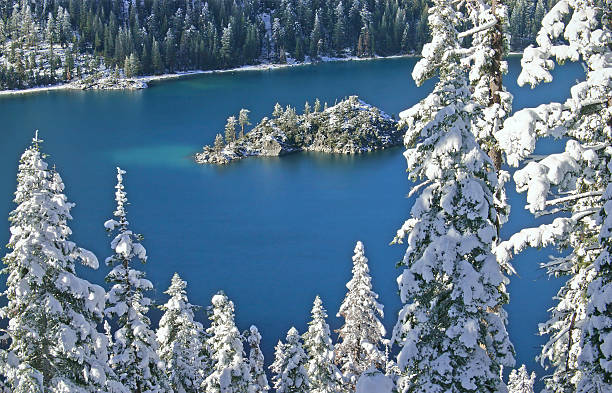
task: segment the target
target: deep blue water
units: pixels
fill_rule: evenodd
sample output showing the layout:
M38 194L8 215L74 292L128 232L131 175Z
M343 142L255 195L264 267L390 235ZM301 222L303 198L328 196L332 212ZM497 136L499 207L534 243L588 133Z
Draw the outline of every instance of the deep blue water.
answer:
M364 242L373 278L373 285L386 309L384 322L390 333L400 306L396 282L399 271L394 265L403 257L404 245L388 246L408 214L412 201L405 198L410 189L400 148L355 157L317 154L298 154L279 158L247 159L225 167L198 166L188 156L213 141L214 135L222 130L226 119L243 107L250 109L252 123L271 112L275 102L302 108L305 100L334 101L353 94L393 115L410 106L429 93L432 83L417 89L410 76L415 60L408 58L332 63L276 70L211 74L155 84L152 88L133 92L55 92L0 98L0 217L7 217L12 205L18 158L38 128L44 141L43 148L64 179L69 199L78 204L73 210L73 240L96 253L102 264L98 271L80 269L85 276L101 285L108 270L101 262L109 255L109 240L101 224L113 214L116 165L128 171L125 182L130 203L128 216L133 230L143 233L150 260L143 268L157 289L151 295L159 302L166 301L163 293L175 271L188 281L188 294L192 303L207 306L213 293L222 288L235 303L237 322L241 331L254 323L261 329L267 365L272 361L273 347L292 325L304 332L314 296L319 293L328 311L331 328L338 328L342 321L335 316L346 290L345 283L350 279L352 250L357 239ZM561 281L547 279L538 263L547 259L544 251L528 251L513 261L520 275L510 279L509 331L517 352L517 361L543 375L534 358L544 340L536 335L538 322L543 322ZM515 109L567 98L569 86L583 74L579 65L568 65L555 71L555 83L532 90L517 87L518 59L513 58L506 81L515 98ZM511 221L502 229L505 236L535 221L524 208L525 195L517 195L510 184L510 200L513 207ZM9 236L7 224L0 226L0 238L5 244ZM548 142L541 149L558 149L559 143ZM203 311L197 317L204 321Z

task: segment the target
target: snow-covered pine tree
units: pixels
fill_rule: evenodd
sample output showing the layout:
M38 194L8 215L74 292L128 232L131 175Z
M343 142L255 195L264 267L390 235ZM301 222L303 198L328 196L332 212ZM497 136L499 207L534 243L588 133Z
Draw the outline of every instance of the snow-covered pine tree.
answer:
M508 219L510 208L507 202L505 184L510 178L509 172L501 169L503 161L502 151L494 135L499 132L505 120L511 114L513 97L504 86L502 77L507 71L507 62L503 60L507 53L509 42L507 8L503 1L497 0L471 0L465 2L465 7L473 28L458 35L471 38L470 46L466 50L466 56L461 60L469 69L468 78L472 89L471 99L475 104L471 127L472 132L480 146L489 156L492 160L498 176L498 181L494 196L495 206L497 210L497 216L496 225L498 234L493 243L493 250L498 245L500 228ZM512 271L511 265L506 267Z
M586 309L585 322L583 326L582 351L579 357L579 366L582 372L582 378L578 385L578 393L607 393L612 392L612 352L609 348L612 341L612 217L612 184L609 184L603 198L605 202L599 218L602 225L599 240L602 250L594 264L595 277L589 285L587 292L588 303ZM612 172L612 159L608 164L608 170Z
M247 340L250 348L249 355L249 363L252 385L255 393L266 392L270 390L267 377L265 373L264 364L264 356L260 348L261 336L256 326L252 325L249 330Z
M110 244L114 254L106 259L106 263L112 267L105 280L113 285L106 297L106 316L113 319L118 328L115 332L110 360L111 367L115 370L121 382L133 392L146 393L166 393L172 391L157 353L158 345L147 314L152 302L144 293L154 287L145 277L145 273L131 267L131 263L136 259L143 263L147 262L146 249L141 245L142 236L132 232L129 227L126 206L128 202L123 183L124 170L117 168L117 182L115 196L117 207L114 213L115 219L110 219L104 223L105 228L116 235Z
M201 338L203 331L202 324L194 320L194 311L197 307L189 304L185 289L187 284L176 272L172 278L170 286L165 293L170 296L169 302L159 307L165 312L160 320L158 329L156 333L157 341L159 346L158 351L159 358L164 364L167 376L173 389L177 393L195 393L200 391L200 386L204 378L200 355L202 348Z
M286 338L286 344L279 341L275 348L275 360L270 368L274 374L272 378L274 388L277 393L306 393L310 392L310 383L307 372L308 362L308 358L304 350L299 333L293 326L288 332Z
M529 375L524 364L518 369L513 369L510 373L507 388L508 386L508 393L534 393L534 384L536 376L534 372Z
M346 284L348 291L337 315L344 318L344 324L338 331L339 341L335 348L335 362L339 365L345 380L345 389L354 391L356 382L361 374L372 366L377 367L385 367L385 353L380 348L383 338L386 333L384 327L377 316L383 317L383 307L377 300L378 296L372 289L371 277L369 273L368 260L365 256L363 242L357 241L354 251L352 274L352 279Z
M2 259L6 266L2 272L8 275L7 288L3 294L9 303L1 309L2 318L8 318L7 336L10 340L8 351L3 357L5 361L2 370L13 393L58 392L120 392L124 391L107 364L108 358L105 335L96 330L103 317L105 292L103 288L77 276L74 268L77 261L90 268L98 269L98 261L94 254L78 246L70 240L71 230L67 222L72 219L70 211L74 206L63 193L64 185L58 172L49 169L41 149L37 134L31 146L21 156L17 179L17 188L14 201L18 205L9 215L11 237L8 246L11 251Z
M210 313L211 326L207 330L209 337L207 344L212 358L212 373L203 381L202 388L208 393L248 393L252 388L252 384L248 360L246 359L241 335L234 322L234 305L222 291L212 296L212 309Z
M499 260L506 260L526 247L542 247L553 245L570 253L544 264L550 275L569 277L557 295L558 304L551 310L550 320L540 325L540 333L549 336L549 340L542 350L540 358L542 363L554 369L552 375L545 378L547 390L551 392L575 391L583 372L578 360L582 350L588 295L587 289L597 274L593 266L603 250L597 241L601 225L597 221L597 214L602 208L601 196L611 180L607 165L611 156L612 124L612 38L610 23L611 4L609 0L560 0L544 17L537 38L538 46L526 48L521 62L522 70L518 81L520 85L552 81L553 57L559 62L570 61L581 61L585 64L586 80L575 84L571 89L571 97L564 103L552 103L519 111L505 121L503 129L495 134L510 164L516 166L533 153L538 139L544 137L566 138L565 151L529 161L526 166L515 172L514 177L518 191L527 193L527 208L537 216L564 213L564 217L555 218L552 223L522 230L496 249Z
M472 100L468 79L462 62L465 51L460 45L457 29L460 23L460 16L452 0L436 0L430 11L429 22L434 39L423 47L423 57L413 69L413 77L418 85L437 74L440 78L432 93L422 101L400 115L407 129L405 140L409 176L412 181L423 180L412 192L421 192L411 211L411 216L398 232L395 241L400 242L407 236L408 247L402 263L405 269L398 279L401 300L404 304L393 332L393 339L401 348L397 362L401 372L398 384L398 392L473 392L477 391L504 392L506 387L500 375L501 367L514 365L513 350L505 327L506 315L502 307L509 299L505 287L508 281L491 250L497 237L498 213L494 195L499 184L494 162L480 146L472 129L478 104Z
M308 331L303 335L304 347L308 356L307 372L311 388L310 393L337 393L341 391L342 382L342 376L340 372L334 364L334 349L330 335L330 328L326 321L327 313L319 296L315 297L311 314L312 318L309 324Z

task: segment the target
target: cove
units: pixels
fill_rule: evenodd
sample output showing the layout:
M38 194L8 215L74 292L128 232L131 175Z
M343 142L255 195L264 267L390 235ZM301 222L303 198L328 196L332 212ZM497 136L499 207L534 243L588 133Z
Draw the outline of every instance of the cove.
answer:
M129 201L128 216L132 229L143 234L150 261L142 268L157 289L150 295L162 304L171 276L176 270L188 283L190 302L206 307L214 293L222 288L235 303L237 322L241 331L256 323L263 337L262 344L267 366L272 361L274 345L293 325L303 334L315 294L320 294L333 330L343 322L335 317L351 274L353 248L357 240L363 240L378 298L385 306L385 322L389 337L400 306L396 278L401 271L395 267L406 249L402 245L388 246L396 231L408 216L412 201L406 198L411 186L406 177L402 147L354 157L303 152L284 157L247 159L225 167L196 165L189 157L223 130L226 118L244 108L249 109L252 124L270 113L275 103L295 106L300 112L306 100L313 104L315 98L331 103L354 94L392 115L416 103L432 89L431 82L417 89L410 75L416 59L398 58L321 64L274 70L208 74L153 84L151 88L139 91L59 91L0 98L0 217L7 217L13 207L18 159L38 128L49 163L55 164L63 177L69 200L75 202L72 240L95 253L101 262L110 254L109 241L102 224L112 216L116 165L128 171L125 180ZM530 250L513 260L519 275L510 278L509 331L516 350L517 362L544 376L534 359L544 339L537 336L537 323L545 321L554 296L562 281L548 279L538 264L547 260L546 250ZM516 86L520 59L511 57L506 84L515 97L515 109L566 98L574 81L584 76L580 65L567 65L554 71L555 82L532 90ZM504 238L518 229L538 223L524 208L525 196L514 193L514 183L507 185L513 214L503 229ZM101 285L108 269L103 263L98 271L80 269L82 275ZM539 148L543 151L559 149L560 143L547 141ZM0 227L0 240L9 241L8 222ZM197 312L198 320L205 320L203 311ZM152 311L155 324L160 312Z

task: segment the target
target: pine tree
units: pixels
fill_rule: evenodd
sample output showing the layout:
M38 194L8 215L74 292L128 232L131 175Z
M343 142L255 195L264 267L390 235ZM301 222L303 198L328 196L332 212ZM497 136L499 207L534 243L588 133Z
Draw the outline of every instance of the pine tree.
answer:
M603 393L612 391L612 371L609 366L612 362L612 354L608 349L608 345L612 339L612 316L610 312L612 299L609 295L612 290L612 185L609 184L603 197L604 201L598 221L602 224L599 238L599 242L602 248L602 252L594 263L595 277L589 285L587 292L588 301L583 329L582 344L583 349L579 358L579 364L583 372L583 376L578 385L577 392L582 393ZM607 166L612 166L612 159Z
M310 50L309 52L312 59L318 59L322 55L323 45L323 29L321 21L321 11L320 9L316 11L312 33L311 31L310 36Z
M234 323L234 305L222 291L212 297L212 309L210 314L211 326L207 331L209 338L207 344L212 356L212 373L203 381L202 388L208 393L248 393L252 386L249 364L246 360L241 335Z
M201 339L203 332L202 324L194 320L194 310L197 308L189 303L185 289L187 285L176 272L172 278L171 285L165 293L171 297L166 304L160 307L165 312L160 320L156 335L159 346L158 352L160 360L164 363L167 377L173 390L178 393L195 393L200 391L200 386L203 380L201 358L202 346Z
M418 104L400 115L407 130L404 141L407 148L405 154L410 180L424 180L410 217L399 231L395 240L399 242L407 236L407 249L402 263L404 270L398 280L401 300L404 304L392 337L401 347L397 362L401 373L398 383L399 392L451 391L455 392L504 391L506 387L500 376L501 367L514 365L513 352L505 326L506 315L502 307L509 299L504 287L508 282L492 251L497 237L498 214L494 194L498 187L497 173L493 162L477 141L472 125L477 115L462 60L462 54L457 29L460 24L460 15L451 0L436 0L429 19L433 40L423 47L423 57L414 68L413 77L418 84L438 74L439 81L430 95Z
M270 390L264 368L264 357L260 348L261 336L256 326L252 325L249 330L247 340L250 348L249 355L249 362L250 372L254 393L266 392Z
M220 52L225 66L230 66L233 62L232 55L234 50L233 47L232 24L231 23L223 29L221 40L221 47Z
M274 374L272 378L274 388L277 393L306 393L310 392L310 383L306 369L307 367L308 359L303 347L299 333L293 326L287 333L286 344L279 341L275 349L275 361L270 368Z
M330 331L329 326L326 321L327 313L319 296L315 297L311 314L312 316L308 330L303 336L304 342L304 347L308 356L307 373L311 388L310 393L336 393L341 391L342 377L338 369L334 364L334 349L330 335Z
M339 342L335 348L335 361L339 366L346 380L346 389L354 390L355 384L361 374L371 367L383 367L385 363L385 354L380 348L383 338L386 333L384 327L377 316L383 317L383 307L377 300L378 296L372 289L371 277L369 273L368 260L365 256L363 242L357 241L354 251L352 274L352 278L346 285L348 291L341 305L337 316L344 318L344 325L338 330Z
M585 62L586 79L571 87L571 96L565 103L551 103L521 110L505 121L504 126L495 136L502 148L510 165L517 166L534 151L537 139L544 137L566 138L565 151L547 155L540 159L531 160L513 175L518 191L527 193L527 208L535 215L564 213L549 224L523 229L497 248L498 259L504 261L529 246L538 248L554 245L565 252L544 265L551 275L569 277L556 296L557 304L552 308L549 320L540 325L540 333L550 337L541 352L540 361L554 370L545 380L547 390L553 392L577 391L577 386L592 387L591 378L598 379L591 367L592 353L582 354L584 345L590 345L590 333L597 334L592 325L591 286L600 273L597 267L604 249L598 240L603 227L596 214L601 211L604 201L601 197L610 182L609 154L606 150L611 143L612 127L612 77L612 42L610 1L602 9L601 3L593 0L561 0L542 19L542 26L537 36L537 46L526 48L521 62L522 70L518 80L519 85L551 82L555 58L560 64L568 60Z
M11 237L8 246L11 251L2 259L6 266L2 272L8 275L5 293L8 304L1 309L1 316L9 319L6 333L10 341L8 351L4 353L2 371L13 393L58 392L125 392L107 365L106 337L96 329L103 317L105 292L102 288L76 276L75 261L94 269L98 269L98 260L91 252L79 247L69 239L71 232L67 222L72 219L70 211L74 206L63 193L64 185L58 172L49 169L41 149L37 134L31 146L21 156L14 202L18 205L9 215Z
M508 393L534 393L534 389L533 387L535 380L536 375L533 371L530 376L528 373L524 364L518 370L514 369L510 372L507 388L508 386Z
M274 107L272 116L277 119L281 117L284 113L282 106L277 102Z
M152 51L151 55L152 59L152 65L153 73L157 75L163 73L164 69L163 61L162 60L158 41L154 39L153 40L152 47Z
M236 140L236 127L237 123L236 118L235 116L232 116L228 117L227 122L225 126L225 140L227 144L230 144Z
M113 319L118 328L114 333L113 345L110 363L122 383L131 391L146 393L164 393L171 390L157 353L158 346L153 332L150 326L150 320L146 315L152 302L144 293L153 289L152 283L145 278L145 273L132 268L130 264L136 259L143 263L147 262L146 249L141 245L142 236L132 232L129 227L126 206L128 202L123 183L124 170L117 168L117 182L115 196L117 207L114 213L115 219L107 220L104 225L108 232L116 234L111 243L114 254L106 259L106 263L112 268L105 280L113 285L106 297L106 316Z
M336 22L333 29L333 40L335 49L338 54L346 47L346 26L347 24L345 12L343 7L342 2L338 2L338 4L335 10Z
M225 146L224 139L223 141L223 137L221 134L217 134L215 138L214 145L214 149L216 152L220 152Z
M239 117L238 121L241 127L240 136L239 135L240 138L244 137L244 130L245 126L250 125L252 124L249 122L249 118L248 114L251 112L249 110L242 108L239 113Z

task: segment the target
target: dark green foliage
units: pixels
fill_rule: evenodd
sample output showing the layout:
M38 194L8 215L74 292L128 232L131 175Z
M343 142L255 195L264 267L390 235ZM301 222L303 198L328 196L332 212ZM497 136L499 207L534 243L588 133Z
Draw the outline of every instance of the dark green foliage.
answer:
M231 0L149 0L130 2L107 0L51 0L43 2L28 2L13 0L1 0L0 8L0 89L17 88L54 83L93 76L102 71L107 74L118 66L127 75L158 74L185 70L227 68L264 61L285 62L289 57L302 61L309 57L315 61L322 56L356 55L362 57L381 56L417 52L428 39L427 18L427 2L422 0L246 0L238 2ZM509 0L513 49L519 49L533 42L540 17L554 2L547 0Z

